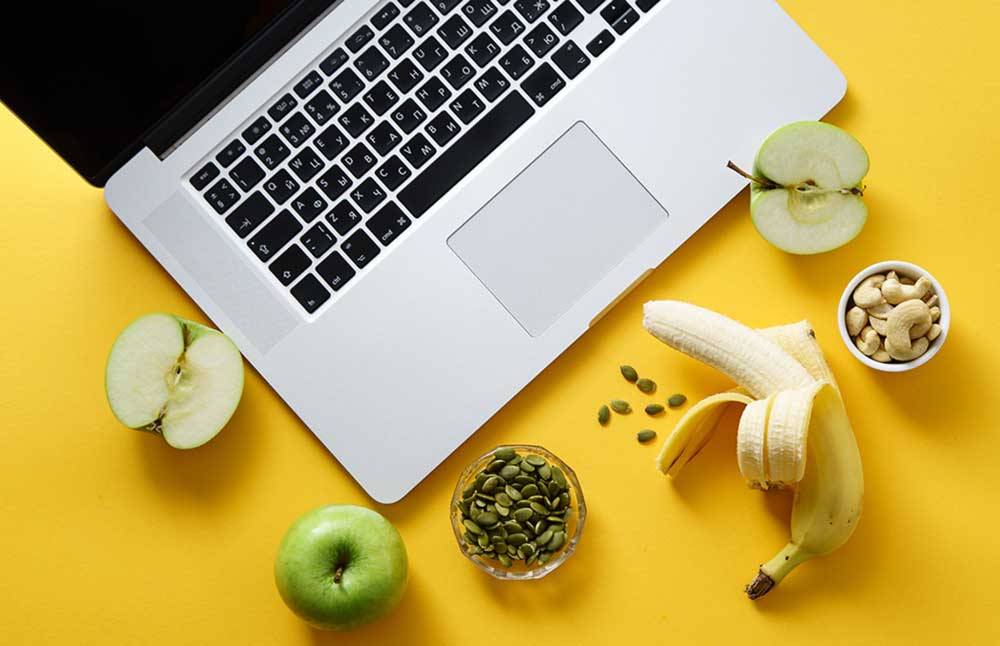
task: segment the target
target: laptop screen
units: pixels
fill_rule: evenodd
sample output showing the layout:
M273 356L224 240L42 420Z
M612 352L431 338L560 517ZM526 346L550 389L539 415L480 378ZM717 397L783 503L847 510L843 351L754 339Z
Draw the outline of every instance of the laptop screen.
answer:
M0 99L83 176L93 181L115 163L124 163L123 155L134 153L142 136L282 12L296 4L296 0L192 1L170 0L52 3L34 0L5 9L0 28Z

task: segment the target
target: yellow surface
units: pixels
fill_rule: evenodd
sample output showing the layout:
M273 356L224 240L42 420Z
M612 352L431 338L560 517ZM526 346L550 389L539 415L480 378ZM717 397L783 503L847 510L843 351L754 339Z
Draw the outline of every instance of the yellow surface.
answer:
M323 635L296 620L283 606L272 582L272 560L283 531L304 510L329 502L369 504L363 494L255 372L248 369L245 397L231 425L209 446L186 453L116 425L104 400L102 377L106 353L119 329L139 314L161 309L200 321L205 317L107 210L98 191L89 188L7 113L0 113L0 261L5 339L0 349L0 557L0 643L13 645L168 644L490 644L493 632L517 633L524 644L736 643L837 644L1000 644L997 494L1000 490L998 297L994 294L998 269L1000 141L999 2L892 2L783 0L782 4L844 69L851 87L846 99L828 119L856 134L872 154L869 226L849 247L812 259L787 256L762 242L750 224L744 192L401 503L382 509L406 539L412 565L410 589L394 616L349 636ZM810 318L841 382L864 459L867 497L861 525L852 540L834 555L805 564L758 604L744 598L741 588L786 541L789 500L746 489L734 461L734 417L678 482L672 484L651 466L657 447L637 445L633 434L646 425L665 435L679 414L650 422L641 413L599 429L593 417L600 402L614 395L647 402L617 376L617 364L627 360L661 384L656 400L680 390L695 399L729 387L724 378L653 341L640 327L640 305L656 297L691 300L760 326ZM445 516L452 486L464 465L495 444L524 441L544 444L578 469L591 510L579 552L548 580L528 584L495 583L459 556ZM914 374L886 375L869 371L849 355L836 334L834 308L844 283L864 265L892 257L924 265L945 285L955 313L951 335L938 358Z

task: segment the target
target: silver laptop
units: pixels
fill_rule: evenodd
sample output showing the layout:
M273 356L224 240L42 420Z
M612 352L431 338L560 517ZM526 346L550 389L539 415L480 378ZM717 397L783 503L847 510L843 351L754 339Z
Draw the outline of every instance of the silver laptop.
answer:
M761 139L787 121L821 118L845 93L845 78L808 36L771 0L346 0L339 2L248 2L171 4L111 11L96 25L93 11L62 19L70 24L47 48L54 62L46 81L31 81L33 61L12 62L3 79L3 100L89 180L102 185L111 209L245 356L371 497L386 504L400 499L742 188L746 182L725 168L729 158L748 165ZM76 48L74 31L85 31L90 49ZM75 75L74 87L55 87L61 76ZM76 19L91 21L86 30L71 29Z

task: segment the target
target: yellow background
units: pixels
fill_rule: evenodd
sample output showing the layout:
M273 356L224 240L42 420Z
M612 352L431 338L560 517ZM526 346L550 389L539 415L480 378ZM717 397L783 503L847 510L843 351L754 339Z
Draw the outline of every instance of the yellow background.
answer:
M782 4L841 66L850 82L847 98L828 118L858 136L871 153L868 226L856 241L837 251L809 259L785 255L760 240L749 222L746 193L737 198L401 503L379 509L399 527L409 550L412 577L407 595L393 616L350 635L321 635L290 615L276 594L270 567L284 530L303 511L330 502L372 504L256 373L248 368L244 400L229 427L211 444L190 452L174 451L152 436L118 427L103 398L103 368L109 346L121 328L137 315L160 310L203 321L203 315L105 207L101 194L80 180L7 112L0 112L0 266L4 338L0 346L0 642L12 645L169 644L490 644L497 633L526 644L733 643L839 644L1000 643L997 540L1000 465L998 257L1000 170L1000 4L994 0L943 2L782 0ZM789 498L747 490L734 460L734 416L676 484L653 470L656 447L637 445L633 434L647 424L664 436L680 415L649 422L640 413L601 429L593 419L599 403L613 396L651 402L621 380L616 367L627 360L661 384L656 400L678 390L695 399L729 387L726 379L655 342L640 327L640 304L656 297L691 300L760 327L809 317L841 382L863 454L867 492L863 519L852 541L833 555L804 564L764 600L750 603L740 589L786 541ZM540 442L577 468L591 511L578 554L541 583L501 583L484 576L458 554L446 517L455 478L466 463L497 443ZM954 308L951 335L939 356L914 374L884 375L863 367L844 348L837 335L834 307L846 281L865 265L894 257L926 266L944 284Z

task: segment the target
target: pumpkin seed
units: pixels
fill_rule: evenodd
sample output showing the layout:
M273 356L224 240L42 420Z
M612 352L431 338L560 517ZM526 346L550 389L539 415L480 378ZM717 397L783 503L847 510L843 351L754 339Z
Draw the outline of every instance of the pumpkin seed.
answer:
M540 467L537 472L540 478L544 480L551 480L551 468L549 465L545 465Z
M525 457L523 460L536 467L540 467L545 465L546 461L543 457L536 455L532 454Z
M522 559L526 559L527 556L532 556L536 551L536 547L533 543L529 542L524 544L518 548L518 554Z
M556 551L564 545L566 536L564 531L558 531L553 534L553 536L545 546L546 549L552 552Z
M513 563L511 558L507 554L503 553L498 555L498 559L504 567L512 567Z
M491 527L497 524L499 520L497 514L490 512L481 513L475 522L481 527Z
M538 553L538 552L536 552L530 556L525 562L526 567L530 567L537 561Z
M467 487L463 490L462 495L463 499L467 499L472 497L476 491L476 483L474 482Z
M538 562L544 564L548 562L552 556L551 552L543 551L539 553Z
M483 529L475 522L470 519L465 519L467 520L463 520L463 525L472 533L478 535L483 535L484 533Z
M607 405L602 405L598 411L598 415L597 419L601 425L605 425L609 422L610 418L610 411Z
M543 533L546 528L546 524L544 520L538 520L533 527L535 535Z
M656 432L652 430L647 429L640 431L637 435L637 440L641 443L645 443L650 441L656 438Z
M678 407L684 404L687 400L686 396L679 393L677 393L672 395L668 398L667 402L670 407Z
M509 482L511 480L521 472L519 466L511 465L506 465L500 470L499 475L505 480Z
M508 545L508 546L506 551L508 556L512 558L516 558L517 554L516 553L516 549L514 546Z
M665 410L664 406L657 404L650 404L645 407L645 411L648 415L653 416L660 414Z
M539 535L536 540L537 544L545 546L552 538L555 532L551 529L547 529L547 530Z
M520 470L528 474L532 473L536 470L534 466L528 462L524 461L519 465Z
M610 402L610 406L613 411L619 414L627 414L631 412L631 408L630 404L626 401L622 400L613 400Z
M553 482L557 483L561 489L567 489L567 481L564 474L561 470L557 468L552 469Z
M465 542L471 544L477 544L477 536L466 530L463 535Z
M553 481L548 484L547 488L547 492L549 497L555 497L559 495L563 488L559 486L559 484L553 480Z
M478 536L477 539L478 545L484 549L486 549L491 546L490 538L484 534Z
M530 502L530 509L534 512L540 515L547 515L549 510L546 507L539 503L535 502Z
M645 394L650 394L656 390L656 386L655 382L648 378L639 379L636 383L636 387Z
M473 545L475 546L471 546L467 549L468 553L474 555L478 555L483 554L483 552L482 548L479 548L478 545Z
M524 486L524 485L533 484L536 480L530 476L525 474L522 474L515 477L514 480L515 483Z
M620 369L622 376L629 382L634 383L639 379L637 371L631 366L629 365L621 365Z
M516 547L521 545L527 542L527 536L523 533L516 533L508 536L507 543Z
M493 492L502 482L501 478L495 475L491 475L483 484L481 489L482 493L489 494Z
M522 498L529 498L534 495L538 494L539 490L539 486L533 483L532 484L526 485L522 488L520 493Z
M518 532L522 531L522 525L516 521L512 520L504 523L503 525L504 529L511 533Z
M492 474L496 473L505 466L506 463L502 460L495 460L487 466L486 471Z
M508 517L510 513L510 507L498 504L495 507L495 512L500 516L504 518Z
M515 449L508 447L505 447L498 449L494 452L494 456L498 459L506 461L509 461L513 459L517 456Z
M510 499L515 502L522 499L522 495L517 489L510 485L506 485L505 492Z
M496 495L496 503L504 506L508 507L512 506L513 502L506 492L501 492Z
M521 508L514 511L514 519L520 522L524 522L532 518L534 513L531 509L527 508Z

